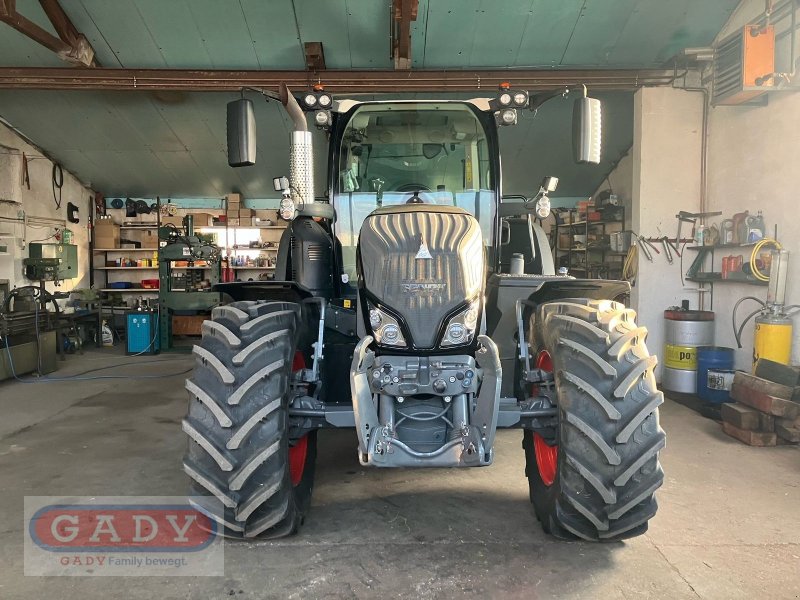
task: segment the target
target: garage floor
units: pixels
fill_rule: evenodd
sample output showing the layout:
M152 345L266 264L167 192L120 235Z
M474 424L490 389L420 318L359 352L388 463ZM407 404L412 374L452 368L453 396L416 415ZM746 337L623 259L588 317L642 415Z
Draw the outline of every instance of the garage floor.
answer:
M185 492L186 481L178 466L186 442L178 424L185 410L184 374L165 379L91 381L29 385L0 383L0 509L0 598L116 598L303 597L382 597L657 598L798 598L800 586L800 447L749 448L724 436L716 424L669 400L661 413L669 444L662 457L667 480L659 495L661 508L647 535L623 544L599 545L554 542L543 535L528 503L519 431L500 432L494 467L480 470L366 470L358 465L352 431L321 433L313 511L300 535L283 541L229 544L226 548L226 578L146 578L118 581L107 578L39 578L22 576L22 508L24 495L176 495ZM90 375L128 373L171 374L190 368L190 357L171 354L137 366L123 371L98 371ZM91 351L81 359L73 358L54 376L65 376L127 359Z

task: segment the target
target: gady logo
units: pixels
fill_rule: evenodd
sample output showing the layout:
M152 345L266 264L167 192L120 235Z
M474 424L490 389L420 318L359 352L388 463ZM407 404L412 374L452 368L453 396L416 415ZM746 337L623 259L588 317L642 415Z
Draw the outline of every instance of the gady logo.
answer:
M186 503L174 505L54 505L42 507L30 520L29 533L33 542L42 549L54 552L195 552L203 549L213 541L217 532L216 523Z

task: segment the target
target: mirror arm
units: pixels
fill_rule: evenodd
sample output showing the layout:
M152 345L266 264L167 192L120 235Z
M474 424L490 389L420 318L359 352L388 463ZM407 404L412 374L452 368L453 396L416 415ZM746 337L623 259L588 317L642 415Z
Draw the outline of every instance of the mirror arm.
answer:
M263 89L249 86L243 86L240 90L242 97L244 97L244 91L252 91L261 94L267 102L271 99L280 101L280 96L278 93Z
M533 95L530 96L529 110L534 113L544 104L548 101L556 97L567 98L571 91L581 91L583 97L587 97L588 93L588 87L584 84L578 84L570 86L565 86L560 89Z

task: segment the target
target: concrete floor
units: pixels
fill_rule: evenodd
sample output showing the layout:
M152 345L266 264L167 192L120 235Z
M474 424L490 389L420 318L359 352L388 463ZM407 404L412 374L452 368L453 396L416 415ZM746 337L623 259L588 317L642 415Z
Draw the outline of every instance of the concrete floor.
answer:
M321 434L313 510L301 534L283 541L227 544L225 578L140 578L24 577L22 559L22 508L24 495L178 495L185 491L186 481L178 466L186 443L179 424L185 409L184 374L165 379L140 381L110 380L24 385L13 381L0 384L0 545L0 598L264 598L478 597L485 598L800 598L800 448L787 446L763 449L747 447L723 435L718 425L669 400L661 412L669 444L662 457L667 479L658 496L661 507L647 535L625 543L605 545L555 542L542 533L529 505L518 430L499 433L494 466L483 470L368 470L357 465L353 432L328 431ZM188 356L170 355L143 365L147 358L128 359L95 351L69 360L54 376L63 376L118 362L140 362L141 366L92 373L176 373L192 366Z

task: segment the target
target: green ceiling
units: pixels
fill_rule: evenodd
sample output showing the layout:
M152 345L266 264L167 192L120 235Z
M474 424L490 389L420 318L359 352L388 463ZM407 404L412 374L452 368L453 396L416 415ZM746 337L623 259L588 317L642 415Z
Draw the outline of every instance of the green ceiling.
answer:
M169 93L57 92L0 90L0 115L78 175L109 195L216 196L238 189L251 198L272 196L271 176L288 171L288 121L276 103L258 107L259 165L244 169L230 169L225 161L224 104L234 96L221 93ZM389 0L60 0L65 11L92 44L103 67L156 68L304 69L302 41L323 41L327 66L336 69L389 69ZM659 67L680 48L709 44L739 1L731 0L420 0L417 20L412 25L413 68L596 67ZM575 166L570 160L570 102L554 100L544 106L536 117L526 113L519 126L501 131L506 193L532 193L543 174L561 176L560 195L579 196L591 193L604 177L607 166L630 146L632 139L632 101L629 93L603 94L606 129L604 166ZM0 23L0 66L65 66L53 54ZM37 0L17 0L18 11L51 30ZM323 159L318 151L318 179L322 182ZM324 137L318 136L318 148L324 152Z

